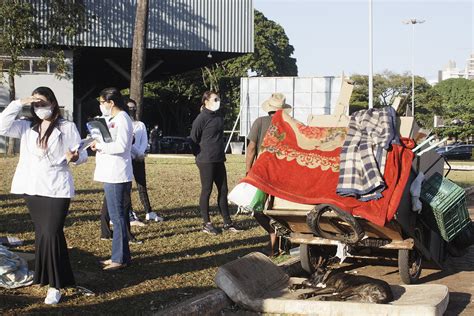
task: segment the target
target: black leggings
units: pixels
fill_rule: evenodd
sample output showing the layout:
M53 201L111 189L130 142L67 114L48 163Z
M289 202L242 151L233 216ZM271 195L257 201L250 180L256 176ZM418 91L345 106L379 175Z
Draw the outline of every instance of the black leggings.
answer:
M70 202L70 198L57 198L38 196L25 195L26 204L35 227L35 261L34 284L46 285L58 289L75 285L75 280L72 271L69 259L67 246L63 230L65 219L67 215Z
M147 190L146 180L145 161L140 161L132 160L133 173L135 181L136 182L140 200L143 206L146 213L150 213L152 211Z
M212 163L207 163L197 162L200 174L201 185L200 206L201 215L204 223L210 222L209 213L209 200L212 190L213 183L215 183L218 191L218 204L219 210L224 220L224 224L231 224L231 221L228 208L228 202L227 198L228 192L226 168L224 162Z

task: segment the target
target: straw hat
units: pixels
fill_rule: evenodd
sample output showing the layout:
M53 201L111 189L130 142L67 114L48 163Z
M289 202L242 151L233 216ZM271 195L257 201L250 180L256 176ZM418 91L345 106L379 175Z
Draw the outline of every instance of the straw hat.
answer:
M269 99L263 102L261 106L263 110L263 111L268 112L277 111L283 109L291 109L291 106L288 104L286 104L286 100L285 96L281 93L273 93Z

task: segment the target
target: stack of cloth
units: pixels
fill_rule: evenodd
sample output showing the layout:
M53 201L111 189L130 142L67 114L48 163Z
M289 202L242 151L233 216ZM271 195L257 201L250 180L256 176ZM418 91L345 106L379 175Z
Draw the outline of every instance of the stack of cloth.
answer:
M388 134L375 150L376 155L380 147L387 152L383 161L383 173L378 167L384 185L376 185L377 190L370 192L376 198L366 201L358 200L361 196L357 194L345 196L338 195L335 191L339 188L354 187L358 189L360 182L348 183L343 181L341 187L340 180L341 156L346 155L345 162L350 161L350 157L366 156L365 153L353 153L346 151L341 155L344 143L351 138L354 144L357 134L349 128L324 128L307 126L295 120L282 111L278 111L272 118L272 123L262 143L261 153L248 174L242 181L250 184L271 195L297 203L308 204L319 204L324 203L333 204L354 215L360 216L382 227L392 219L397 209L410 173L413 154L410 149L414 147L414 142L408 139L393 137ZM347 163L358 173L363 169ZM363 120L359 119L351 125L363 124ZM362 140L367 141L362 137L358 137Z

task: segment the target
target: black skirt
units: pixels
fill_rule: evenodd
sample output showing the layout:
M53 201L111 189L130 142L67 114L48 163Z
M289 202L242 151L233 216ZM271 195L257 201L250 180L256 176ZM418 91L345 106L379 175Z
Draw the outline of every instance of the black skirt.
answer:
M72 271L69 259L67 246L63 230L65 219L67 215L70 202L70 198L55 198L40 196L25 195L26 203L35 228L35 261L34 284L46 285L58 289L75 285L75 280Z

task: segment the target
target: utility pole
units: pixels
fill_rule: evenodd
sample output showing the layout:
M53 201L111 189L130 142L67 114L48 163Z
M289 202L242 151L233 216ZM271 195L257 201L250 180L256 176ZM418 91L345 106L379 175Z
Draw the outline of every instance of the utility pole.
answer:
M410 19L408 20L402 21L402 23L407 24L411 24L412 26L412 78L412 97L411 116L414 117L415 115L415 90L414 85L415 87L414 78L415 58L415 25L417 24L421 24L425 22L425 20Z
M368 108L373 108L373 21L372 4L372 0L369 0L369 66L368 87L369 91Z
M136 15L133 42L131 68L130 97L137 102L137 119L140 121L143 113L143 97L144 75L144 71L146 60L146 49L148 9L148 0L138 0L137 3Z

